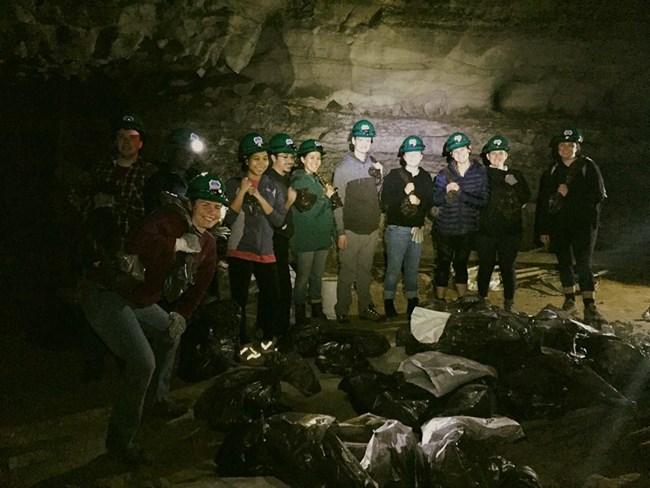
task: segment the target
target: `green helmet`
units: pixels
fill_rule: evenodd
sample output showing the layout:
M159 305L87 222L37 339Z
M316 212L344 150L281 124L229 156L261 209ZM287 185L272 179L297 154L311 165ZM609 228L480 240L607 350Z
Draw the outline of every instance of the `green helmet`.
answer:
M226 188L222 180L218 176L204 171L192 179L189 183L187 191L185 196L192 200L200 199L220 203L224 205L229 205L229 201L225 192Z
M263 152L268 151L268 146L265 142L262 136L259 133L253 132L245 135L241 140L239 144L239 156L241 160L245 160L247 158L251 155L259 152Z
M419 136L415 135L411 135L405 138L400 147L399 153L403 154L409 152L419 151L421 152L425 150L425 146L422 140Z
M326 154L326 153L322 144L320 141L313 139L309 139L302 142L298 150L298 156L304 156L311 152L317 151L322 155Z
M464 134L460 132L456 132L449 136L445 144L445 152L450 153L454 150L460 148L470 146L471 142L469 138Z
M564 142L569 142L582 143L584 139L581 132L578 128L565 128L562 132L557 138L557 143Z
M169 146L179 148L184 148L192 151L196 153L202 152L204 150L205 146L200 137L189 128L177 128L169 134L166 140L166 144Z
M121 129L136 130L142 136L144 136L144 124L141 118L137 115L133 113L130 113L119 116L113 123L113 127L114 133Z
M483 154L487 154L492 151L502 150L508 152L510 148L508 139L503 136L499 135L494 135L496 136L491 137L485 145L482 152Z
M352 137L375 137L375 129L372 123L367 120L363 119L354 124L351 133Z
M296 148L293 140L288 134L280 133L275 135L270 139L269 144L269 152L274 155L281 154L296 154Z

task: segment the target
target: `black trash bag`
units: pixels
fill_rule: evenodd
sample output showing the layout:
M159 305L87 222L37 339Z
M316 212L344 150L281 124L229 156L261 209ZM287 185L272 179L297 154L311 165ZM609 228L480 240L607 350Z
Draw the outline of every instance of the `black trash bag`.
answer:
M532 355L524 361L519 369L502 373L499 378L497 395L502 412L519 421L538 418L556 418L572 410L591 406L596 403L603 403L632 409L633 403L586 365L581 363L565 353L551 349L544 348L539 354Z
M375 481L383 488L437 488L433 481L432 469L418 442L418 438L411 428L391 419L375 430L371 439L368 444L365 455L360 463Z
M180 378L188 382L195 382L205 380L223 372L236 365L236 361L239 351L240 308L233 300L215 302L200 306L194 314L181 338L179 346L179 359L177 373Z
M469 417L434 418L422 426L423 434L421 447L432 469L434 486L448 488L484 487L488 488L502 486L495 481L494 465L490 459L492 454L501 444L518 440L524 436L520 425L510 419L504 418L496 418L483 420Z
M630 393L634 395L634 388L646 388L650 374L650 359L639 349L627 341L614 336L602 335L585 335L576 339L577 347L586 352L586 359L589 366L605 380L620 391L628 396L628 388Z
M440 409L441 401L425 390L405 381L401 373L389 375L373 371L370 371L353 376L344 378L339 385L339 388L347 393L351 404L358 414L370 412L376 415L397 420L419 432L419 426L432 415L435 411Z
M377 398L382 392L397 389L397 380L395 376L372 370L366 372L344 377L338 385L338 389L347 393L348 399L356 413L360 415L371 412L375 404Z
M376 429L384 425L388 419L370 413L366 413L357 417L333 424L330 428L331 432L338 436L341 440L347 443L362 443L367 444L371 439Z
M406 325L399 328L396 332L396 346L404 347L406 354L411 355L426 351L436 350L438 346L434 343L427 344L419 342L413 335L410 329L410 325Z
M321 327L316 324L311 324L291 329L289 333L285 336L285 343L287 347L296 352L303 357L316 357L318 347L321 343Z
M435 412L436 416L457 416L461 415L482 418L492 418L497 412L497 395L495 390L487 384L481 382L496 383L484 377L480 382L465 385L444 397L446 402L443 408L439 411Z
M206 389L197 401L194 407L194 414L197 419L206 420L210 427L222 431L231 430L236 425L291 409L278 402L281 393L279 377L268 368L242 366L227 371L214 378L212 385Z
M541 347L546 347L551 348L579 357L584 357L585 351L576 343L579 337L601 336L605 334L597 329L593 328L578 321L569 313L550 304L545 307L536 315L530 321L533 342Z
M308 397L321 392L321 386L316 373L309 363L296 352L292 352L284 354L276 351L266 357L265 366L273 370L277 373L281 380L288 383L297 389L304 395Z
M498 372L516 370L523 360L537 349L532 339L528 318L501 310L492 308L476 308L465 312L451 315L437 344L436 350L447 354L465 357L496 368Z
M533 469L528 466L519 467L501 456L493 456L488 459L487 468L490 474L491 486L502 488L542 488L539 478Z
M363 358L374 357L378 357L386 353L391 347L390 343L384 334L374 330L360 329L345 327L329 327L321 329L321 344L334 341L340 344L349 344L358 356Z
M367 359L349 343L340 343L336 341L331 341L318 346L315 362L320 372L345 376L368 370L370 365Z
M332 416L297 413L286 413L277 415L251 425L243 431L235 432L225 438L214 459L219 476L248 476L265 475L274 476L290 486L310 488L340 487L374 487L378 486L365 471L339 438L328 429L335 420Z

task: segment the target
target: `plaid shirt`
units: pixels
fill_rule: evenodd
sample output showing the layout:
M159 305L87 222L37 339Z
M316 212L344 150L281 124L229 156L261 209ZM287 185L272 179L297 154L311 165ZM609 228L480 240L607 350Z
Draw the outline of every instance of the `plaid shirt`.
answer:
M128 227L145 215L144 196L144 188L146 180L157 171L157 167L151 163L138 159L134 164L127 168L118 166L115 160L98 170L95 176L94 195L101 193L112 195L114 199L113 207L115 211L120 229L124 232L128 231Z

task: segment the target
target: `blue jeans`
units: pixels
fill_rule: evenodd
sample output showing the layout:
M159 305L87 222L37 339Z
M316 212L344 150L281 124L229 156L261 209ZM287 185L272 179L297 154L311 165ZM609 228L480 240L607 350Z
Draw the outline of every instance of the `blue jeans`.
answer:
M297 305L305 305L307 300L307 292L309 292L310 303L322 303L322 279L326 265L329 249L316 251L296 253L297 268L294 289L294 303Z
M82 302L83 311L90 324L112 352L124 362L122 390L114 404L110 418L107 441L113 448L128 448L133 444L140 422L147 390L155 373L156 399L160 400L169 398L171 373L178 341L170 338L168 313L156 304L147 307L139 308L118 294L92 282L85 291Z
M390 300L394 299L400 275L403 268L404 276L404 293L407 299L413 298L417 297L417 280L420 261L422 250L422 243L416 243L411 240L411 227L407 227L392 225L386 226L384 241L385 241L387 257L386 272L384 280L384 299Z

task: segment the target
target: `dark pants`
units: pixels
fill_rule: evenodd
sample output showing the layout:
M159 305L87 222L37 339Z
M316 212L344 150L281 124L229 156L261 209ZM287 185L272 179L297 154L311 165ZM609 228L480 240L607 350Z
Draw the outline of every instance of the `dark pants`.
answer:
M564 288L569 288L575 285L577 273L579 287L581 292L592 292L596 289L591 266L591 261L597 236L597 229L588 225L566 227L551 234L551 249L557 257L561 283Z
M251 278L254 274L259 290L257 312L257 325L263 330L263 339L268 340L279 334L278 325L277 305L279 294L278 276L276 263L261 263L230 257L228 261L229 265L229 276L232 299L242 308L242 328L241 333L242 339L247 340L248 336L246 327L245 312Z
M449 236L442 235L434 232L433 236L436 249L436 256L434 274L434 282L436 287L447 287L449 282L450 268L453 264L454 276L454 280L456 284L467 284L468 280L468 274L467 265L473 245L474 237L474 233Z
M521 234L506 234L498 237L494 237L483 234L477 234L476 239L476 246L478 255L479 265L477 279L478 291L480 296L487 297L489 289L490 279L496 263L499 265L501 277L504 289L504 299L511 300L515 297L516 282L515 263L522 236Z
M286 333L289 329L290 321L290 314L292 299L292 286L290 272L290 263L289 240L284 236L275 233L273 240L274 246L274 252L276 259L279 287L279 300L277 304L278 310L278 334Z

